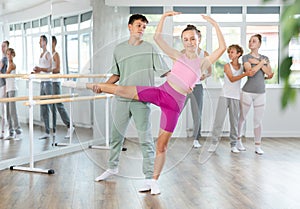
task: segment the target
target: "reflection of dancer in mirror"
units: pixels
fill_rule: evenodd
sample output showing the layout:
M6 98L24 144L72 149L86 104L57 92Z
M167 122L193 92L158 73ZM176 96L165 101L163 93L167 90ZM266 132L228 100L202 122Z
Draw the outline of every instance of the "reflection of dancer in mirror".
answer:
M216 110L214 123L212 131L212 143L207 151L212 152L216 151L219 140L223 127L228 108L230 127L230 136L229 134L231 148L231 152L236 153L240 153L236 146L238 133L237 129L238 125L240 105L240 91L241 79L246 76L251 76L250 70L243 74L243 66L239 63L238 59L243 55L243 49L238 45L230 45L227 50L228 55L231 62L224 65L224 82L221 94L219 98L217 108Z
M41 34L39 43L42 50L42 52L39 59L39 66L35 66L33 69L34 73L49 74L52 72L52 60L51 55L49 51L47 51L47 44L48 40L46 36ZM53 113L54 105L50 104L44 104L46 105L41 105L40 108L41 117L44 121L45 127L45 134L39 137L39 139L48 139L50 138L50 134L49 113L49 109L50 107ZM52 83L51 79L45 78L43 79L39 79L41 80L40 87L40 95L52 95L53 91L52 90ZM55 130L53 130L53 134L55 135Z
M144 15L138 14L134 14L129 18L128 27L130 34L129 40L127 40L117 45L114 50L113 57L113 63L111 71L113 75L105 82L109 85L113 85L117 82L123 86L131 86L135 85L152 86L154 85L154 74L161 75L166 74L169 70L157 52L152 44L143 40L143 35L145 31L148 21ZM133 118L140 142L143 159L143 173L145 176L145 184L140 191L149 190L149 183L152 180L155 154L155 149L154 142L151 131L151 124L150 115L151 111L149 103L134 101L125 98L117 97L113 100L112 111L112 126L110 146L109 167L104 173L96 178L95 181L102 181L113 175L118 173L118 167L120 154L123 144L125 133L131 118Z
M202 74L199 81L196 83L191 94L188 94L187 97L185 104L185 106L189 99L190 100L192 116L193 120L193 138L194 136L193 147L195 148L199 148L201 147L200 140L199 142L201 135L201 123L203 104L203 87L202 82L211 75L212 69L210 66L205 72L201 71ZM197 31L199 42L197 53L200 58L203 58L209 55L208 52L200 48L200 44L202 36L201 31L197 29L194 25L187 25L187 28L195 29ZM185 53L185 49L181 51L183 52L181 53Z
M2 50L2 56L3 54L0 64L0 73L2 74L6 74L6 73L8 62L6 55L6 52L9 46L9 41L3 41L1 46ZM6 114L5 116L6 103L0 103L1 113L1 129L2 127L0 138L2 139L4 138L5 130L5 120ZM0 98L5 98L6 96L6 79L4 78L0 78Z
M73 135L74 127L70 127L70 119L68 114L66 110L65 109L64 104L60 103L55 103L57 104L52 104L54 105L53 118L53 123L54 127L53 128L55 131L56 127L56 108L59 113L64 124L67 126L68 130L67 135L64 137L69 139L72 133ZM52 73L55 74L59 74L60 72L60 57L58 53L56 52L56 48L57 40L55 36L52 36ZM57 78L59 79L52 79L53 91L53 95L60 95L61 93L61 79Z
M254 112L254 119L253 121L254 131L255 153L261 155L265 152L261 148L261 140L262 124L262 120L265 108L265 74L268 80L273 77L272 69L271 68L268 57L261 55L258 51L261 45L261 40L262 38L260 34L258 34L251 36L248 46L250 50L249 54L243 56L243 65L246 72L250 70L253 74L253 76L248 76L245 84L242 89L241 98L241 112L238 124L238 135L239 139L237 143L237 147L241 152L246 150L241 141L242 130L248 111L253 104Z
M182 41L186 51L184 54L169 46L163 38L162 34L164 22L166 17L180 14L181 13L171 11L163 14L155 32L154 38L159 47L174 61L173 69L166 75L167 81L159 87L139 86L120 86L113 84L86 84L86 87L98 93L103 92L115 94L124 97L155 104L161 108L160 129L156 147L156 156L154 166L154 172L151 184L151 194L159 194L160 190L157 181L163 168L166 158L166 152L168 143L172 135L185 102L187 93L190 93L195 84L201 78L201 70L199 69L205 70L221 56L226 49L225 41L218 25L214 20L207 16L202 17L215 27L219 43L219 47L210 55L205 58L199 58L197 54L198 42L199 42L198 35L196 30L187 28L182 33Z
M17 113L16 103L17 102L13 101L7 103L7 119L9 127L9 136L6 138L9 139L15 138L16 135L20 135L22 132L22 130L20 126ZM13 60L16 54L13 48L8 48L6 53L7 55L8 61L7 74L16 74L16 66ZM6 78L6 88L7 98L11 98L16 96L17 87L16 84L15 78Z

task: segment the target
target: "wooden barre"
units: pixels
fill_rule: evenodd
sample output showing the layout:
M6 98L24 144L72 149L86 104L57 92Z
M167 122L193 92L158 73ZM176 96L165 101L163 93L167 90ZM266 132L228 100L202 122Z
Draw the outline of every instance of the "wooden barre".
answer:
M80 97L70 98L54 99L42 100L33 101L33 105L41 105L50 104L61 103L70 102L81 101L90 100L99 99L103 99L115 96L111 94L100 94L102 95L92 96L84 96ZM29 101L25 102L24 103L25 106L29 106L31 105Z
M17 78L30 79L34 79L59 78L106 78L111 76L113 74L0 74L0 78Z
M25 76L27 76L27 74L4 74L0 73L0 78L21 78Z
M62 98L74 97L75 95L77 98L78 94L71 94L73 95L68 94L64 94L62 95L47 95L37 96L33 96L33 100L39 100ZM13 102L18 101L22 101L29 100L29 97L27 96L23 96L19 97L4 98L0 98L0 103Z

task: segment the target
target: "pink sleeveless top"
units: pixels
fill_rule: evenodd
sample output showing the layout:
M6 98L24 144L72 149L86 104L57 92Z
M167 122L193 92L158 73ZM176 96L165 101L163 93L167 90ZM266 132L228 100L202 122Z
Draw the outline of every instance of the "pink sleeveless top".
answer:
M208 66L207 69L210 65L209 60L205 58L202 58L198 57L194 59L188 59L186 55L184 54L175 62L171 71L167 76L167 81L169 81L182 89L187 92L194 87L196 83L200 80L201 74L201 70L205 70L207 68L203 69L202 67L203 65Z

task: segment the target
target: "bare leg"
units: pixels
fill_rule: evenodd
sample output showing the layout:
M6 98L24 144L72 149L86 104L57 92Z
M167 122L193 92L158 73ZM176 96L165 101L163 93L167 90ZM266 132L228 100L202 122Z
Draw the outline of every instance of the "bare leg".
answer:
M136 86L120 86L115 84L97 83L99 84L87 83L86 86L87 89L90 89L97 93L101 93L101 92L113 94L119 96L126 98L132 99L139 100L138 97L137 93Z
M161 129L160 130L159 136L158 138L156 148L156 155L154 164L154 168L153 179L157 180L159 177L164 165L166 159L166 155L167 147L170 137L171 139L172 133L170 132L165 131Z

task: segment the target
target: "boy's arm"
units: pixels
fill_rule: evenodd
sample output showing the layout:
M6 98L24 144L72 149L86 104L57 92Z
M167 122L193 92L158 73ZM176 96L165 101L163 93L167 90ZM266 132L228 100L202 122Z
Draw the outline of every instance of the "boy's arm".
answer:
M245 72L239 75L235 76L234 77L231 71L230 66L228 63L224 65L224 72L230 81L233 82L237 81L241 79L246 76L250 76L251 75L251 71Z
M104 83L112 84L117 83L115 82L119 81L120 76L115 74L114 74Z
M51 70L53 71L51 72L56 73L60 73L60 58L57 52L53 57L53 61L54 60L56 64L56 68Z

